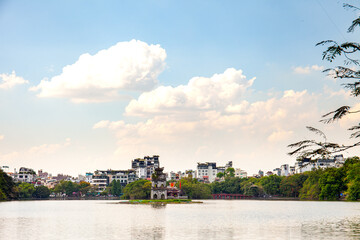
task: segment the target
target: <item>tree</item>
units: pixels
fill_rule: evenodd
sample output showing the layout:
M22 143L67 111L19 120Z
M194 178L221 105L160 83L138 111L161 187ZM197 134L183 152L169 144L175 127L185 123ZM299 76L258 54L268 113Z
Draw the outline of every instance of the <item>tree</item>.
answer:
M341 192L344 190L343 178L343 174L342 169L331 168L327 168L320 177L319 182L320 191L319 198L321 200L338 200L340 197Z
M224 173L222 172L218 172L216 176L219 178L222 178L224 175Z
M280 195L284 196L285 197L298 197L300 193L301 188L302 188L304 183L308 177L308 175L306 174L293 174L295 175L291 175L282 179L280 185Z
M123 191L123 193L124 193L122 197L125 199L148 199L150 198L151 186L151 181L150 181L142 179L131 183L127 184Z
M282 180L282 177L275 175L269 175L271 176L263 177L260 179L260 183L264 190L266 194L272 195L276 195L280 194L280 184Z
M91 187L90 183L83 181L82 180L79 184L79 191L80 191L82 195L86 195L87 194L91 191Z
M342 65L327 69L323 72L327 72L336 79L348 80L349 82L343 84L344 88L349 89L353 97L360 97L360 76L359 61L356 57L360 50L360 43L354 42L349 42L339 43L333 40L325 40L317 44L317 46L329 45L323 53L322 59L331 62L340 57L344 57L344 64ZM328 141L325 134L318 129L311 127L306 127L311 131L322 136L323 141L307 140L300 141L289 145L290 148L296 148L288 154L293 155L298 155L301 159L305 157L313 158L314 157L328 157L332 154L344 151L351 148L360 146L360 141L356 141L352 144L346 145L336 143ZM323 115L320 122L327 123L331 123L340 119L347 115L360 113L360 110L353 110L353 107L347 105L343 105L335 110ZM360 138L360 123L350 128L347 130L351 131L350 138ZM354 32L357 27L360 26L360 16L354 20L348 29L349 34L350 33ZM360 8L348 4L344 4L344 8L358 11Z
M299 198L305 200L319 200L320 190L321 190L319 186L319 180L323 171L324 170L320 169L319 170L303 173L309 176L308 177L304 183L303 186L300 191Z
M110 192L113 196L120 196L122 193L122 186L119 180L113 180L109 186Z
M35 191L35 189L33 185L29 183L23 182L22 183L18 185L19 197L22 198L26 199L28 198L32 198L33 194Z
M17 194L18 195L16 186L12 178L6 174L6 173L1 170L0 171L0 200L4 200L13 199L17 198Z
M359 199L360 199L360 162L359 160L355 158L351 158L346 161L344 168L346 168L346 180L347 184L346 199L348 200L355 201Z
M208 184L200 183L196 183L192 184L192 195L190 196L189 197L193 199L207 199L211 198L211 189L209 185Z
M225 176L228 177L234 177L235 176L234 172L235 174L235 169L231 167L230 167L226 169L225 172Z
M36 186L34 193L33 192L33 197L37 198L41 198L43 199L48 198L50 194L50 190L45 186L38 186L37 188Z
M59 193L64 193L69 196L73 196L73 193L77 193L81 189L79 185L80 184L74 183L70 181L61 180L60 183L57 184L54 189L54 192Z

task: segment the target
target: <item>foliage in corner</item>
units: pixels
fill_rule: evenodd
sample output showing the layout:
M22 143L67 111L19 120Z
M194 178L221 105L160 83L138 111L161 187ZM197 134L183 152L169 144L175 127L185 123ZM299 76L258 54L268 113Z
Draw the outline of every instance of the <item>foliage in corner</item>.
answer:
M360 51L360 44L356 42L349 42L339 43L333 40L324 40L315 45L318 46L328 46L322 55L322 59L331 62L340 57L344 58L343 66L338 66L324 70L324 71L334 78L349 81L342 84L345 89L348 89L353 97L358 97L360 94L360 78L359 59L355 58ZM321 135L325 141L307 140L300 141L287 146L296 149L288 153L290 155L296 155L299 159L315 157L327 157L332 154L344 151L351 148L360 146L360 141L356 141L352 144L347 145L339 144L327 141L326 136L320 130L310 127L306 127L311 131ZM321 122L326 124L334 122L348 115L360 113L360 110L354 110L352 106L344 105L335 110L323 115L320 121ZM350 138L360 138L360 122L358 125L350 127L348 130L352 132ZM360 24L360 17L356 17L348 29L348 33L353 33ZM360 8L349 4L344 4L344 8L352 10L359 11Z

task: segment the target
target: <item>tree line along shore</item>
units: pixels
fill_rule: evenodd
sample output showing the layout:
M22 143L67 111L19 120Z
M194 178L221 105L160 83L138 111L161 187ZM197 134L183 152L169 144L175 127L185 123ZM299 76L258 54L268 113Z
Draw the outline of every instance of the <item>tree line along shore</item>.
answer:
M222 181L214 182L209 184L200 182L196 179L187 177L175 182L175 186L179 188L181 183L181 190L183 195L187 195L191 199L208 199L212 198L212 194L226 193L227 194L241 194L259 199L283 199L316 200L341 200L356 201L360 199L360 157L352 157L345 160L345 165L339 168L318 169L300 174L295 174L286 177L274 175L257 178L252 177L248 178L241 178L235 177L231 171L226 174ZM29 183L17 183L9 176L4 172L0 170L0 200L44 199L48 199L54 196L61 196L73 198L87 198L92 199L105 196L120 197L123 199L150 199L151 181L142 179L131 183L123 187L119 181L114 181L98 196L95 188L86 182L74 183L70 181L62 181L53 188L50 189L45 186L35 186Z

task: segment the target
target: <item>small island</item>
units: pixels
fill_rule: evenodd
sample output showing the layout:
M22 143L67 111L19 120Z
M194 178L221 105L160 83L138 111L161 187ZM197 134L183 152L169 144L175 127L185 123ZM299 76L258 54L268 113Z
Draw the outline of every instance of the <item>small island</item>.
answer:
M151 199L146 199L130 200L119 203L122 204L150 204L155 205L176 204L183 204L204 203L200 201L193 201L186 196L182 195L180 190L173 186L167 187L166 184L166 178L163 172L163 168L157 167L159 168L155 168L155 172L152 176L151 187Z
M121 204L152 204L157 205L174 204L189 204L200 203L204 203L200 201L193 201L190 199L152 199L150 200L131 200L120 202L118 203Z

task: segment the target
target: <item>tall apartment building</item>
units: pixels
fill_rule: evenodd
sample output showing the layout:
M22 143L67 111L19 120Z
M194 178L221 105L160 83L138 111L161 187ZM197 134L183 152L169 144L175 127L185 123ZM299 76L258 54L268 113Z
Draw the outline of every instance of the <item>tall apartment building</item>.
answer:
M157 155L153 155L152 157L148 156L145 156L143 159L139 158L132 160L132 169L134 169L137 177L143 179L151 179L152 174L155 172L155 168L159 168L160 167L159 160L159 156Z

